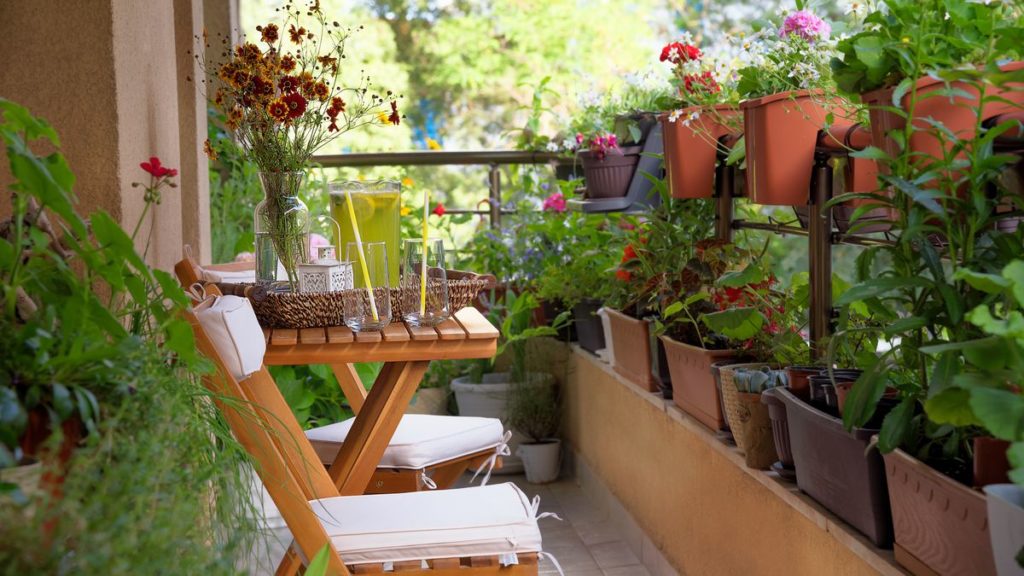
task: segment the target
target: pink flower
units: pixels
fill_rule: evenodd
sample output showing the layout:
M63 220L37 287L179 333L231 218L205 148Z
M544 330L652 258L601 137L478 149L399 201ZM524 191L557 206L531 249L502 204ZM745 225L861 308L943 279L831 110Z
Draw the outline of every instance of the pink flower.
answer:
M543 202L543 211L552 211L560 213L565 212L567 208L564 196L561 192L556 192L547 197Z
M831 26L826 22L809 11L805 10L801 10L788 15L784 21L782 26L779 31L779 36L784 37L795 34L803 38L809 42L813 42L817 40L827 38L831 31Z
M253 252L242 252L237 254L234 260L236 262L255 262L255 257Z
M309 236L310 261L316 260L318 256L318 248L324 246L330 246L331 244L329 240L323 236L317 233L311 233Z
M575 137L577 145L578 144L582 144L585 138L583 134L578 132Z

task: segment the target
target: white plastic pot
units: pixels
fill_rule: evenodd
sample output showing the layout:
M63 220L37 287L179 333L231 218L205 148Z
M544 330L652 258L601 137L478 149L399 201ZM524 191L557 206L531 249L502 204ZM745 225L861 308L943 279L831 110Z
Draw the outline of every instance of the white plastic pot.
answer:
M613 332L611 328L610 321L606 309L602 306L597 313L601 318L605 341L605 348L597 353L607 363L614 366L614 348L612 342L613 336Z
M536 443L528 443L520 444L515 452L522 460L527 481L533 484L541 484L553 482L558 478L561 464L560 453L561 442L557 439L551 439Z
M450 387L455 396L460 415L496 418L502 421L503 426L508 430L507 413L511 385L509 372L483 374L483 382L475 383L468 377L463 377L453 380ZM494 474L517 474L523 472L523 462L517 454L517 447L526 439L514 429L509 446L512 455L503 457L501 469L494 469ZM530 380L537 382L544 382L554 385L554 378L548 373L529 373Z
M984 487L987 498L989 532L998 576L1024 576L1024 569L1016 560L1017 555L1021 553L1024 546L1024 488L1011 484L997 484Z

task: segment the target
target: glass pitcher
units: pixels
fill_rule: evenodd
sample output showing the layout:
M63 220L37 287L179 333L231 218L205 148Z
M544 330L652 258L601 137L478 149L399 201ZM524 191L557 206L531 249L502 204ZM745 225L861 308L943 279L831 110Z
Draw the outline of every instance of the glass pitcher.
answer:
M355 239L346 193L351 196L362 243L384 242L386 251L387 259L373 264L382 267L386 266L390 286L399 286L400 252L400 201L401 183L393 181L346 181L333 183L329 186L332 216L340 225L340 238L336 238L335 245L346 246ZM361 275L356 272L354 280L355 287L365 287Z

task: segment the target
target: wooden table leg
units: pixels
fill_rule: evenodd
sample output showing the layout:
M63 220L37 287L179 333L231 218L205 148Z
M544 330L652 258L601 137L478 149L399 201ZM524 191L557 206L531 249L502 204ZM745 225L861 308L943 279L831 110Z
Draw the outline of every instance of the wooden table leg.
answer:
M341 496L360 495L364 493L428 366L430 361L387 362L385 363L335 460L328 471Z
M353 364L346 363L330 365L348 402L354 413L358 415L367 397L367 392Z

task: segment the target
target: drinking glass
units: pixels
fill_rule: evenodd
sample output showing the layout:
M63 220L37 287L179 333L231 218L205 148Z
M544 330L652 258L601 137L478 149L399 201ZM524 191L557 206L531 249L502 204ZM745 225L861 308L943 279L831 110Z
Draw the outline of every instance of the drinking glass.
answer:
M354 331L379 331L389 324L391 319L390 282L389 283L387 247L384 242L363 242L361 253L357 243L351 242L346 245L346 259L352 263L353 273L359 287L348 292L344 298L344 320L346 325ZM365 283L367 272L372 290L367 288Z
M429 238L426 244L426 254L424 254L424 243L422 239L406 239L404 246L404 260L401 285L402 311L406 323L413 326L436 326L450 317L448 286L446 276L444 244L441 239Z

